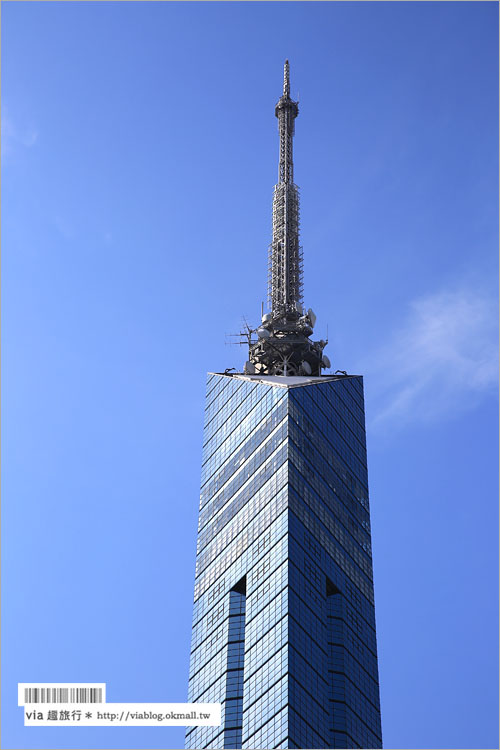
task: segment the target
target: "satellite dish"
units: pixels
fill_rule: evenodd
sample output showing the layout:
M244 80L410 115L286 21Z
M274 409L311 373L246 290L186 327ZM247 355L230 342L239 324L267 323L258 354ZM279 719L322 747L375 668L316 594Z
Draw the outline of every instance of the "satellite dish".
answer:
M267 313L262 316L262 323L266 323L272 320L272 313Z
M258 328L257 330L257 334L260 339L269 339L271 335L269 331L263 328Z
M311 365L307 361L303 361L301 366L302 370L305 375L310 375L312 371Z
M248 361L246 362L245 362L243 370L245 374L252 375L256 373L254 362Z
M327 355L323 355L322 362L323 366L328 369L331 368L331 364L330 360Z
M308 311L308 315L311 323L312 328L313 326L313 329L316 321L316 316L314 312L309 307Z

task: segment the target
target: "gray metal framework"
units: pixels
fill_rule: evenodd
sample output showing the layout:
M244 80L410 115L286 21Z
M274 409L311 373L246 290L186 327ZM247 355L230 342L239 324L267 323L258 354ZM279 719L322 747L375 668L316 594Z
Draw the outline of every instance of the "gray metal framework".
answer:
M320 375L322 369L330 367L330 361L322 354L327 341L312 342L309 338L313 331L316 317L312 311L303 309L303 260L302 249L299 243L299 191L294 182L293 165L293 138L295 130L295 120L299 111L297 103L290 98L290 86L289 63L285 60L283 92L275 107L280 141L278 183L274 188L273 205L273 233L269 253L268 297L270 312L263 315L260 327L248 333L249 359L245 366L245 372L272 375Z
M290 98L289 64L286 60L284 70L283 94L276 105L275 112L278 122L280 142L278 184L274 187L273 208L273 236L269 251L269 305L275 318L296 312L298 304L302 304L302 250L299 244L299 191L293 180L293 138L296 118L298 114L298 104Z

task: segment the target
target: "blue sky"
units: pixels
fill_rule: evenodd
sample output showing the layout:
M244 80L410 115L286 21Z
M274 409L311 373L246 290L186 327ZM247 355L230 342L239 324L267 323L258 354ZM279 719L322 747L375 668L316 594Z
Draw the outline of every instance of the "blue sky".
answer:
M277 177L278 141L274 105L280 93L284 58L290 59L292 96L301 95L295 142L295 178L301 190L301 236L305 257L305 301L317 314L316 334L329 337L328 354L335 368L365 376L376 603L384 744L388 748L486 748L498 746L497 489L498 5L490 2L2 3L2 273L3 746L14 748L181 748L184 732L176 728L24 729L16 698L17 681L106 681L110 702L157 702L186 700L205 381L206 371L243 366L245 350L226 343L246 319L257 324L266 289L267 246L270 240L272 189Z

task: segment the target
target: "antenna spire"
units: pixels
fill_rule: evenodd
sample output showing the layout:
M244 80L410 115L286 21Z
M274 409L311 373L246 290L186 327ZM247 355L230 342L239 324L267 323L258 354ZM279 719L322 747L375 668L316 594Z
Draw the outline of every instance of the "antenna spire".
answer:
M290 96L290 91L289 68L289 64L288 60L285 60L284 69L283 96L287 98Z
M273 236L270 249L269 302L274 318L296 314L297 306L302 300L302 258L299 243L299 198L298 187L294 184L293 163L293 151L294 121L298 114L298 104L290 98L290 83L289 64L287 59L284 66L284 78L283 95L275 106L275 114L278 119L278 127L280 140L278 182L274 189L273 208Z
M289 62L285 59L284 67L283 94L275 106L275 114L278 119L279 141L279 159L278 182L274 188L273 205L273 229L272 240L269 250L269 267L268 290L270 312L262 315L262 324L256 331L258 339L252 341L249 331L249 360L245 366L245 372L275 375L321 375L321 369L330 366L328 358L321 356L326 341L311 342L309 336L313 333L316 317L311 310L305 311L302 305L302 249L299 244L299 191L294 182L293 167L293 141L295 121L299 111L297 103L290 98L290 79Z

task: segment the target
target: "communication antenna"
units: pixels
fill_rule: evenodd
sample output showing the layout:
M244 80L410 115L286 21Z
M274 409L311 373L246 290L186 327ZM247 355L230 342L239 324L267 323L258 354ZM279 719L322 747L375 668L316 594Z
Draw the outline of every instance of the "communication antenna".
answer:
M303 299L303 258L299 238L300 217L299 206L299 190L294 181L293 144L296 117L299 113L298 102L291 98L289 61L284 64L282 93L275 107L275 115L278 121L279 147L278 181L274 188L272 211L272 239L269 249L268 295L269 299L268 313L264 314L264 303L261 304L261 320L259 326L252 330L245 320L245 331L240 337L248 341L250 355L244 372L248 372L248 363L252 363L257 373L264 375L291 376L300 375L320 376L323 368L331 366L323 351L327 343L323 340L315 342L310 340L316 321L316 316L312 309L305 307Z
M306 361L307 360L303 361L301 366L302 370L305 375L311 375L312 371L311 365Z

